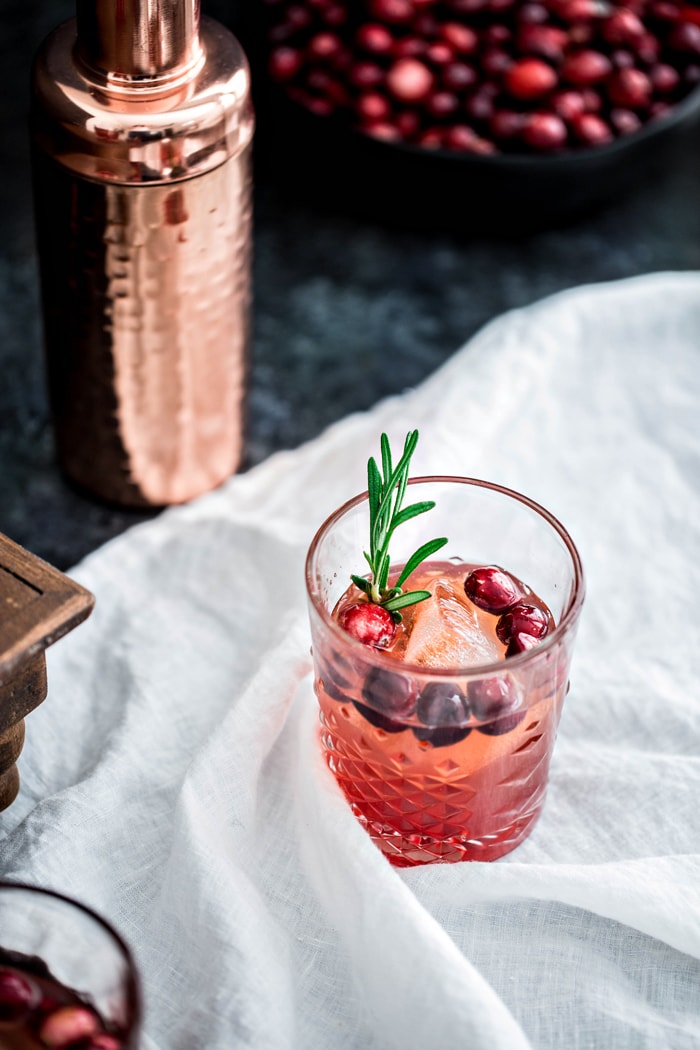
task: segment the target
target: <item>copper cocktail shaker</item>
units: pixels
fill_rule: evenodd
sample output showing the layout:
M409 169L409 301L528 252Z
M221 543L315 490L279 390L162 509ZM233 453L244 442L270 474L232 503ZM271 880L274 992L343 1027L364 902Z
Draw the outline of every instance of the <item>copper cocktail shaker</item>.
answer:
M69 479L107 501L138 506L184 502L224 481L239 465L243 436L243 411L250 309L251 217L251 153L254 124L248 63L236 39L219 22L199 16L199 0L77 0L77 17L58 27L41 46L34 63L31 121L36 221L48 379L59 462Z

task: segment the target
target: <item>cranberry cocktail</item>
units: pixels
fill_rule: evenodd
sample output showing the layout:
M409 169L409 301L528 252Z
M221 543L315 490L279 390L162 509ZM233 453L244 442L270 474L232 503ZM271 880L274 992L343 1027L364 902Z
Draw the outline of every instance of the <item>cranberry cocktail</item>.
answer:
M309 551L307 573L316 691L320 707L321 741L326 759L355 814L380 849L398 866L440 861L493 860L517 846L533 828L544 802L551 755L568 678L574 635L583 598L583 580L579 556L567 533L550 514L523 496L497 486L465 478L407 478L407 468L418 436L415 432L407 438L404 455L394 467L386 439L382 437L382 473L370 460L368 493L348 502L321 527ZM428 539L435 528L451 532L450 538ZM363 555L371 571L358 575Z
M138 979L129 950L116 932L98 915L77 902L51 891L0 881L0 1050L137 1050L140 1019L140 996Z

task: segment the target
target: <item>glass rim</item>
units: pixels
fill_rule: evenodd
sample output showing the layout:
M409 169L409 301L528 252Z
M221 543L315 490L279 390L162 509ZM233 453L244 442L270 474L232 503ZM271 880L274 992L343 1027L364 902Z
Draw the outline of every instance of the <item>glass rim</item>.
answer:
M568 531L557 517L536 501L507 486L477 478L455 475L427 475L410 478L407 485L436 484L459 484L491 491L515 500L539 515L559 536L568 551L572 564L574 576L572 597L554 630L532 648L503 660L486 663L437 668L401 661L400 668L413 675L434 678L479 678L501 674L506 670L521 668L539 658L557 645L577 621L585 596L585 578L580 554ZM369 494L366 490L348 499L329 515L318 528L310 544L305 561L305 579L307 595L317 613L339 643L347 646L365 661L384 668L396 662L379 648L366 645L342 629L326 608L315 585L313 570L316 554L324 538L331 528L350 511L368 500Z
M132 950L122 936L110 922L90 906L75 898L56 890L41 886L0 878L0 896L5 891L19 891L46 898L68 905L78 912L89 918L108 935L120 952L126 964L127 977L126 982L127 1000L130 1012L127 1022L131 1033L140 1029L143 1012L142 992L139 973Z

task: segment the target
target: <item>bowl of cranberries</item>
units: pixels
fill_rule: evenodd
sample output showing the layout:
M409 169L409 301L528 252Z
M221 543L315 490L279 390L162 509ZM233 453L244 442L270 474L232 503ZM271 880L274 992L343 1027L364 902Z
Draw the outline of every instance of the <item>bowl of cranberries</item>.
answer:
M666 145L678 144L700 112L700 3L681 0L434 0L268 0L264 3L263 60L258 82L266 85L261 125L273 108L278 117L271 140L273 149L295 159L285 170L285 179L301 178L315 195L409 219L446 220L456 226L523 228L574 213L612 195L668 156Z

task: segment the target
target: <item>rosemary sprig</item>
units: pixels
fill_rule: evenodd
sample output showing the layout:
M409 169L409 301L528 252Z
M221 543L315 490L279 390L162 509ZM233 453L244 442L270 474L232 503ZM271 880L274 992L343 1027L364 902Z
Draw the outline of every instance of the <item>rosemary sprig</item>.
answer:
M419 565L448 542L444 537L428 541L416 550L407 561L393 586L388 586L391 563L389 545L394 532L398 526L436 506L434 501L422 501L403 507L411 458L418 442L418 430L407 433L402 456L394 467L387 434L381 434L381 472L373 456L367 462L370 526L370 550L363 552L370 569L370 578L357 575L350 576L355 585L364 592L372 603L384 606L398 623L402 618L398 610L432 597L428 590L403 591L403 584Z

